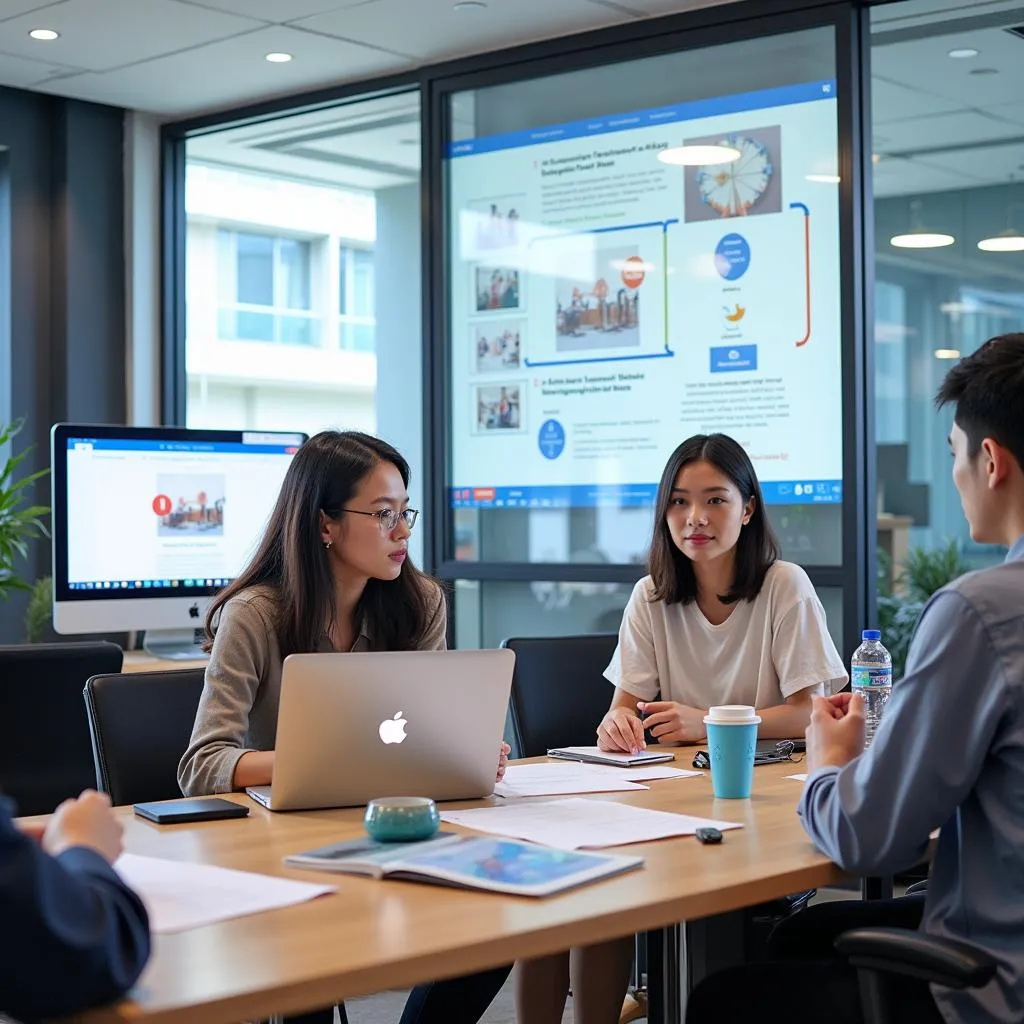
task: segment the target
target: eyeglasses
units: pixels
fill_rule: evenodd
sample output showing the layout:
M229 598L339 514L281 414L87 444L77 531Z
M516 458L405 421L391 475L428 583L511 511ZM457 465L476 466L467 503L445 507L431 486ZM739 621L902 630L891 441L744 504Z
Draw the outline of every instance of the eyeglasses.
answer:
M754 759L754 765L777 763L787 761L798 763L803 760L803 754L795 752L795 743L790 740L779 740L774 749L756 751ZM694 768L706 770L710 767L710 758L707 750L698 750L695 755L692 764Z
M419 510L405 509L399 512L391 508L384 508L376 511L368 512L353 509L343 508L342 511L377 518L381 529L389 534L397 527L400 518L406 526L411 532L416 522L419 514Z

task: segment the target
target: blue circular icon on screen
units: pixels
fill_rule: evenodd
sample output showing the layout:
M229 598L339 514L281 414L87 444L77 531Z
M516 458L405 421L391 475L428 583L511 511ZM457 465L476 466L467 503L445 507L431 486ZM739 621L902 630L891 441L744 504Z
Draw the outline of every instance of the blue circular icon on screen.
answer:
M727 280L736 280L743 276L749 267L750 261L750 248L745 238L737 233L730 233L723 237L718 244L715 251L715 266L720 276Z
M562 453L565 447L565 430L557 420L549 419L542 426L539 433L538 442L541 452L545 458L552 460L558 458Z

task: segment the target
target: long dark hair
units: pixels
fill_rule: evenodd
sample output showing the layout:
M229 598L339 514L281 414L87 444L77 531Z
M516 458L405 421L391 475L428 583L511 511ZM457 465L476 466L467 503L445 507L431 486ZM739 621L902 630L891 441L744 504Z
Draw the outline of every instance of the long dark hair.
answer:
M321 538L320 512L337 519L367 474L381 461L394 464L407 488L410 477L409 465L396 449L378 438L358 432L325 431L315 435L299 448L288 468L266 531L252 560L235 581L214 598L206 619L207 648L211 647L219 611L236 594L259 585L276 590L276 629L282 656L315 651L326 626L337 615L334 580ZM406 560L399 576L393 581L369 579L356 609L356 621L365 624L373 649L387 651L417 649L437 611L438 585Z
M668 529L667 516L676 479L684 467L697 461L706 461L728 477L739 491L744 502L755 499L751 520L742 528L737 545L734 580L728 593L717 597L724 603L755 599L762 588L767 571L779 556L779 544L766 517L761 489L749 456L740 444L726 434L717 434L692 436L678 446L669 458L662 475L656 500L655 522L647 565L654 584L652 600L688 604L697 599L697 582L692 563L676 546Z

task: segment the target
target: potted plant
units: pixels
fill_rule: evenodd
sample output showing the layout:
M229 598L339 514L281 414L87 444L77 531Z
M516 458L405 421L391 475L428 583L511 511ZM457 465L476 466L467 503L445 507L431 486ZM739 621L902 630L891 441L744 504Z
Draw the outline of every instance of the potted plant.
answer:
M24 622L26 642L31 643L47 642L56 639L52 629L52 576L46 575L37 580L31 591L26 609Z
M0 473L0 597L9 601L12 591L32 591L32 586L18 576L16 571L17 561L27 559L30 542L41 537L49 537L49 532L42 518L50 513L49 506L25 504L31 486L49 472L47 468L16 479L19 468L31 449L27 449L7 458ZM24 421L20 419L0 428L0 450L4 449L22 429Z
M906 564L899 573L894 583L890 584L890 567L887 553L879 551L878 563L878 619L883 641L892 656L894 680L902 677L912 635L925 605L934 593L969 570L956 541L950 540L943 546L930 551L916 546L910 549Z

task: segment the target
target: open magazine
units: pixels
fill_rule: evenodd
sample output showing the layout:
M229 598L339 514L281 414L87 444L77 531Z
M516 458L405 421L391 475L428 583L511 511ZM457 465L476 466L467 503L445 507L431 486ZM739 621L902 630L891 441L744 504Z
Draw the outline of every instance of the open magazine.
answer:
M644 861L639 857L560 850L501 837L468 837L442 832L434 839L412 843L381 843L367 838L338 843L286 857L285 864L319 870L401 879L529 896L546 896L640 867Z

